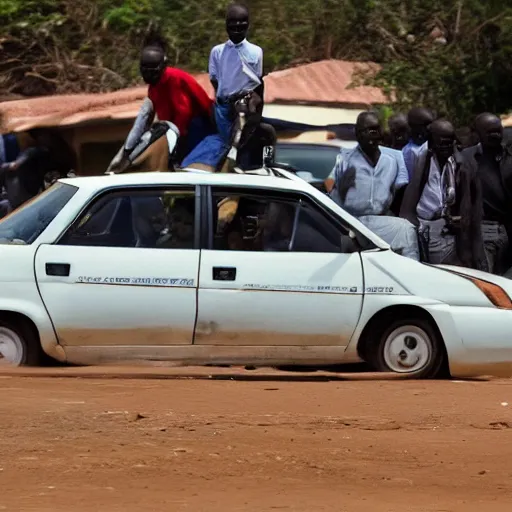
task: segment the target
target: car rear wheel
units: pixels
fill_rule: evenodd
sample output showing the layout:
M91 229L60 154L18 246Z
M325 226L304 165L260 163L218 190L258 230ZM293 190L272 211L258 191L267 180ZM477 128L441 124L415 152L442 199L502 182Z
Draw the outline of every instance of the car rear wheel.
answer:
M379 340L375 356L375 365L379 371L392 372L413 378L422 379L440 377L445 363L445 353L443 341L435 328L427 320L419 319L396 320L384 330Z
M37 366L41 360L42 350L36 336L32 332L30 328L20 326L12 322L0 320L0 366L9 366L13 367L22 366Z

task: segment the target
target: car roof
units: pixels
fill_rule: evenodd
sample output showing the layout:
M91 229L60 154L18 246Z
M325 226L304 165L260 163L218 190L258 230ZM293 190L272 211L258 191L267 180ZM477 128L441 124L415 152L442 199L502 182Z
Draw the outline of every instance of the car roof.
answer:
M94 191L100 190L104 188L143 185L156 186L175 185L229 185L280 189L284 190L308 192L310 185L302 180L294 180L273 176L265 176L249 174L223 173L215 173L193 169L185 169L180 171L170 172L146 172L108 175L67 178L60 179L59 182L69 184L79 188Z

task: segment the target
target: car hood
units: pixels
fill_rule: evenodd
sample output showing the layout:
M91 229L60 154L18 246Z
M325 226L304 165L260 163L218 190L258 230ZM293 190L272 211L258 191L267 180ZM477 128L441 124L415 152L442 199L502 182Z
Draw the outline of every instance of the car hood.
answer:
M499 286L502 288L512 297L512 280L504 277L495 275L485 272L473 269L463 267L459 267L450 265L434 265L435 267L443 269L459 275L480 279Z
M362 256L365 280L365 287L372 293L384 293L392 295L413 295L419 299L456 306L471 307L493 307L493 305L481 289L472 282L470 278L478 278L502 287L506 293L512 297L512 281L507 279L485 273L459 267L444 265L433 265L419 262L397 254L391 251L364 251Z

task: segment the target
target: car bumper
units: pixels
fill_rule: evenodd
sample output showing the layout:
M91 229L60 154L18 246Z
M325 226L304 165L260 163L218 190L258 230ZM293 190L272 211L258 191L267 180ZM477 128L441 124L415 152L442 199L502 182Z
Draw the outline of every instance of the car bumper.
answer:
M450 372L453 377L474 377L483 375L506 376L512 376L512 310L502 310L490 307L463 307L439 305L425 307L435 319L443 337L448 355Z

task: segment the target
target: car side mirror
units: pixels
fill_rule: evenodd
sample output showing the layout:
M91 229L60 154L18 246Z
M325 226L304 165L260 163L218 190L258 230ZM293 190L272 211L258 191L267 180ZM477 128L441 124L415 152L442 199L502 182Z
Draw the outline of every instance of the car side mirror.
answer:
M353 243L353 247L355 248L355 252L357 251L361 251L362 247L357 235L351 228L348 233L348 236L352 243ZM346 245L346 237L344 241L344 235L341 235L342 243L342 248L345 243Z

